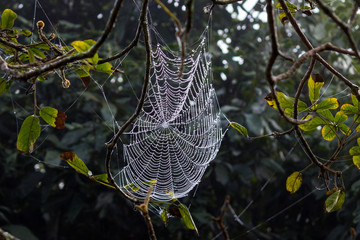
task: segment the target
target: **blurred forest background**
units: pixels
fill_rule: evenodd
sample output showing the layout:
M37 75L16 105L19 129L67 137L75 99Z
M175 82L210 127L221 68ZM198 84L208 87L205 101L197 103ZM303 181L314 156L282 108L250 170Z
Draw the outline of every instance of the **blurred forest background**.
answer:
M70 88L62 89L60 77L50 78L37 88L38 102L58 108L67 114L67 124L64 130L45 128L30 157L22 155L16 150L17 133L22 122L33 111L31 95L25 95L29 83L14 82L10 92L0 95L0 227L23 239L29 240L38 239L58 240L63 239L148 239L148 233L142 216L118 193L79 175L60 160L59 155L66 151L74 152L97 174L104 173L105 142L113 136L113 132L108 104L120 125L134 112L141 89L145 62L144 46L141 41L121 63L120 68L124 73L117 73L110 77L100 74L92 74L93 79L101 83L107 80L103 90L107 98L106 102L101 89L92 81L88 89L84 89L81 80L73 73L67 71L67 77L71 82ZM309 160L293 134L277 138L269 137L251 141L244 138L233 129L229 129L223 141L219 154L206 171L196 193L181 201L189 207L200 234L199 238L176 218L171 218L167 228L162 222L157 212L152 213L158 239L223 239L217 226L210 216L218 216L226 195L231 196L230 204L246 226L240 225L230 213L226 215L226 223L231 239L349 239L351 229L360 232L359 170L353 166L351 158L338 161L335 166L344 172L346 190L346 200L342 210L331 214L325 213L323 207L326 191L318 177L318 169L314 168L304 174L304 183L299 191L291 195L284 189L287 175L308 166ZM215 6L210 24L210 51L213 56L214 83L222 110L230 120L238 122L247 128L251 137L291 128L263 99L269 92L264 74L266 63L271 49L264 0L246 0L226 6ZM113 4L113 0L49 0L38 2L34 21L44 20L46 34L53 32L67 44L75 40L96 39L102 31ZM123 49L134 38L141 1L124 1L115 29L98 54L103 57L109 56ZM297 13L296 18L313 44L318 45L329 41L346 48L347 41L340 30L318 10L310 17ZM154 1L150 1L150 15L152 23L167 44L174 50L178 49L175 39L173 22ZM34 14L35 1L2 0L0 11L9 8L18 14L15 27L32 29ZM304 49L290 25L284 25L276 18L280 47L286 55L297 57ZM349 98L350 92L331 74L317 64L314 69L325 77L325 96L335 96L340 100ZM203 7L210 5L211 1L195 1L194 25L188 40L188 46L197 41L207 24L209 16L203 13ZM333 54L321 54L339 70L353 80L358 79L359 62L352 62L351 58ZM314 132L306 136L318 156L328 158L328 151L333 145L322 140L320 133ZM346 19L351 15L352 1L325 1L341 18ZM305 66L294 75L294 80L280 85L283 92L293 94L304 70ZM167 5L185 23L184 1L168 0ZM291 64L279 59L275 68L279 72ZM293 0L294 5L303 5L305 1ZM359 17L354 25L357 30L360 25ZM354 35L355 39L360 39L358 30Z

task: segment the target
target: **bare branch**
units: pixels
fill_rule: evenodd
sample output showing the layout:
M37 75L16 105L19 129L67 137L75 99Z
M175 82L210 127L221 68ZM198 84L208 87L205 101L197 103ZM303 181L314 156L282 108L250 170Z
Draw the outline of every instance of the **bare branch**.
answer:
M137 31L135 37L131 42L124 50L119 53L115 55L104 59L100 59L98 62L98 64L100 64L114 60L120 58L130 51L133 48L137 45L139 40L143 22L145 21L145 17L147 9L147 1L144 1L142 7L139 18L139 23L137 29Z
M335 69L326 61L318 54L316 54L316 59L324 66L336 76L340 79L350 88L352 92L357 98L360 102L360 96L358 92L359 88L359 87L352 82ZM308 49L309 50L313 49L313 47L306 36L305 35L301 30L295 19L286 5L284 0L279 0L279 2L286 15L297 34Z
M145 74L143 86L142 91L139 102L136 109L134 113L124 124L119 130L113 138L106 144L107 148L107 151L105 160L105 164L107 172L109 182L114 185L117 190L124 194L124 196L135 203L139 202L139 200L131 196L122 190L115 182L111 172L110 165L112 152L120 137L126 129L137 117L140 113L143 106L150 79L151 57L151 47L149 34L148 23L146 17L146 10L145 13L145 20L142 24L142 26L146 51L146 57ZM148 4L149 0L144 0L144 9L147 9Z
M347 37L351 47L355 53L357 58L360 58L359 52L357 47L350 30L350 27L334 14L333 11L320 0L316 0L316 1L320 7L324 12L327 15L341 28ZM357 5L356 2L355 5Z
M229 205L230 201L230 197L228 194L225 198L223 206L221 208L221 212L219 216L217 217L213 217L212 215L211 219L217 224L221 231L223 235L225 240L229 240L230 238L228 233L226 227L223 222L224 217Z

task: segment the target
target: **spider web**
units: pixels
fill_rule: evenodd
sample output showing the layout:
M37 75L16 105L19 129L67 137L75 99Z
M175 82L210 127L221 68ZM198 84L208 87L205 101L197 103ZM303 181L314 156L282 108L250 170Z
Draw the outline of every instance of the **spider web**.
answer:
M199 175L196 182L187 182L186 189L180 189L182 196L186 196L200 181L203 174L207 166L215 157L219 147L215 148L208 144L200 132L196 132L196 123L206 123L205 119L200 119L206 116L206 114L199 115L199 119L184 115L187 106L187 112L191 114L191 110L195 110L213 111L209 113L214 118L208 117L208 124L218 124L219 120L218 116L219 112L219 107L215 104L211 107L208 105L193 107L196 99L201 96L207 96L209 100L213 103L217 101L215 94L209 95L210 90L214 92L211 82L211 63L203 42L194 51L186 60L185 75L181 78L185 81L177 81L176 74L179 64L179 58L170 52L163 52L162 48L159 44L153 54L154 63L159 64L153 66L152 79L144 109L131 130L127 135L132 139L129 144L124 144L124 150L129 151L123 154L129 156L125 159L126 167L118 173L118 179L125 191L140 198L144 197L150 185L152 185L152 179L156 179L155 188L153 192L152 198L157 199L157 194L167 200L173 197L181 198L178 188L174 188L174 182L169 182L174 180L178 175L169 175L165 176L166 182L172 189L163 187L160 183L160 179L152 178L153 173L149 172L150 168L144 168L144 166L156 166L149 160L156 160L154 156L163 156L158 153L165 150L162 147L152 151L151 158L146 158L151 155L137 157L145 163L142 166L131 157L129 148L135 151L133 153L140 153L149 154L148 150L143 148L139 150L137 143L145 143L150 147L154 146L161 147L166 144L172 152L175 148L176 140L183 139L185 145L179 145L188 148L191 152L198 148L200 144L209 150L214 151L213 155L203 163L196 162L191 166L192 161L183 167L186 169L191 169L195 166L202 170ZM16 110L22 109L21 105L15 101L16 92L11 98L17 127L19 128L18 120L23 120L17 114ZM200 55L198 68L193 71L199 71L204 78L200 78L195 74L191 81L189 72L194 66L195 61ZM131 179L126 173L132 173L132 168L143 170L142 173L143 180L136 178ZM292 205L286 206L273 214L263 222L269 222L289 209ZM214 143L220 146L221 140L225 133L220 126L216 129L221 136L218 143L211 139ZM98 84L91 75L92 80L96 83L104 97L106 103L108 103L102 84ZM155 59L156 53L163 54L164 63L156 62ZM263 223L260 223L237 237L241 237L258 228ZM208 125L201 130L204 134L207 130L216 133L215 128ZM247 211L256 199L252 198L251 202L247 205L243 212L238 215L240 217ZM176 76L170 81L165 81L161 73L165 73L169 76ZM183 135L171 134L172 128L178 129ZM33 154L28 157L30 157L49 166L49 164L37 158ZM72 103L69 109L82 97L82 92ZM169 104L173 98L184 100L181 107L180 101L173 101L171 105ZM179 122L173 122L177 119L178 121L183 120L183 128L179 129ZM173 170L169 171L166 167L171 165L168 161L168 165L161 166L168 172L172 174ZM159 120L170 119L176 115L178 117L169 122ZM181 147L173 153L180 153L185 150ZM295 204L302 202L307 195L303 198L300 198ZM168 92L174 92L172 96L165 97ZM204 150L201 156L210 156ZM260 190L262 191L269 182L269 179ZM115 130L117 123L113 121L114 135ZM156 83L162 81L163 85L156 85ZM185 96L195 96L194 100ZM163 105L156 105L158 101L163 103ZM169 115L163 114L164 108ZM169 137L170 141L166 143L166 137ZM186 140L192 140L188 146ZM177 155L166 155L170 160L170 156L179 156ZM59 167L67 168L67 166L56 165ZM184 90L186 87L190 88L188 92ZM157 109L153 108L154 105L159 106ZM194 89L199 91L197 95ZM154 140L162 140L158 143ZM161 192L160 186L165 192ZM175 111L171 114L170 109ZM111 113L114 120L116 117ZM104 83L109 82L107 78ZM182 163L178 159L177 163ZM173 191L173 195L171 197L171 191ZM207 70L204 76L204 70ZM184 160L186 158L178 158ZM318 188L314 190L320 191ZM167 72L163 69L168 69ZM207 89L207 94L204 89ZM219 234L214 239L221 235ZM157 80L156 76L159 76Z
M150 185L154 185L151 197L155 200L166 201L176 198L182 198L199 183L204 172L211 161L215 158L221 144L224 133L221 126L220 113L215 92L211 82L211 58L205 47L205 37L201 42L184 61L184 72L182 76L178 76L181 63L181 58L169 52L164 52L160 44L157 44L156 49L152 51L152 65L151 78L144 105L139 116L133 124L131 130L126 133L129 137L129 143L123 145L123 152L126 165L120 172L118 176L120 185L133 196L140 199L145 199Z

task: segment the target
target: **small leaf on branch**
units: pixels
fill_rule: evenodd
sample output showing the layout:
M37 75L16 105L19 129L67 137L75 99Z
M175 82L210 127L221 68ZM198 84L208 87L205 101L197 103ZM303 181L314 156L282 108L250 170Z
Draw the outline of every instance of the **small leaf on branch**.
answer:
M326 199L325 204L325 211L329 213L332 212L337 211L341 209L345 200L345 192L343 191L344 190L338 189L334 192Z
M296 11L298 8L298 7L293 4L292 4L287 1L285 1L286 6L287 6L292 13ZM277 3L275 7L279 9L283 9L280 3Z
M89 176L93 176L91 172L85 164L80 158L78 158L76 154L72 152L66 152L62 154L61 153L60 158L65 161L74 169L78 172L89 177Z
M0 95L3 93L8 91L10 86L10 84L8 84L6 80L0 77Z
M26 29L22 29L20 32L23 36L28 37L32 36L32 32Z
M355 166L359 169L360 169L360 146L353 146L351 149L350 147L349 154L353 156L353 162ZM358 145L359 145L360 140L359 140L360 138L357 139Z
M43 120L51 126L56 128L59 129L63 129L65 126L65 120L67 116L64 112L61 111L51 107L45 107L41 108L39 113Z
M35 55L31 48L29 48L28 51L28 59L30 63L34 63L35 61Z
M89 50L90 50L91 46L95 44L96 42L94 40L88 39L90 40L79 41L75 41L71 43L71 46L73 46L77 52L82 53L80 52L85 52ZM96 65L97 64L99 59L98 54L99 53L95 53L95 54L92 58L88 58L87 60L92 63Z
M319 126L325 125L327 123L324 120L319 117L313 117L312 119L307 122L304 123L299 125L299 128L303 130L304 131L310 131L314 130ZM305 119L308 119L312 117L312 116L308 115Z
M44 51L43 53L40 49L33 47L28 48L31 49L32 53L37 56L43 59L47 58L46 57L44 53Z
M28 116L24 121L21 127L17 140L17 149L22 153L30 154L32 151L35 143L37 139L40 135L41 130L39 117L34 116Z
M106 62L101 64L96 65L96 69L94 70L101 72L108 73L106 74L111 74L113 72L112 67L112 65L110 63Z
M287 17L285 12L283 12L279 14L279 18L282 24L285 25L288 20L288 17Z
M286 190L290 192L292 194L298 191L301 186L302 182L302 173L297 171L295 171L287 178L286 183Z
M10 9L5 9L2 14L1 17L1 28L4 29L9 29L13 27L15 19L17 18L17 14L13 11Z
M324 100L318 104L314 106L314 108L316 111L320 111L332 109L337 109L339 106L339 102L337 98L329 98Z
M291 113L292 112L295 99L292 97L290 97L285 94L281 92L276 92L280 106L285 110L289 109ZM272 93L269 93L265 98L265 99L271 108L278 109L276 105L275 99ZM304 102L300 100L298 102L298 111L302 111L306 109L307 108L307 104Z
M338 124L343 122L347 120L348 118L348 116L342 112L340 111L336 113L334 120L335 123Z
M349 135L351 134L351 131L349 127L345 124L341 123L342 124L338 124L338 127L343 134L348 136Z
M241 134L246 137L248 137L248 132L246 128L239 124L235 122L230 122L230 126L237 130Z
M336 136L337 130L334 126L329 125L325 125L322 129L322 135L324 139L328 141L332 141Z
M319 74L312 74L309 79L308 81L309 97L310 100L313 105L319 98L320 96L320 90L324 84L324 81L321 75Z
M340 109L340 111L347 115L356 114L360 111L354 106L350 104L343 104Z
M167 209L164 208L164 210L163 208L160 214L161 218L165 225L165 227L167 227L168 215L167 217L168 213Z
M198 231L193 220L191 215L187 207L183 204L179 204L178 207L179 210L182 218L183 219L185 224L188 229L195 230L197 234L198 235L199 235Z
M108 175L105 173L106 174L101 174L92 176L91 178L95 181L108 187L114 188L114 189L116 188L112 185L110 183L108 179Z

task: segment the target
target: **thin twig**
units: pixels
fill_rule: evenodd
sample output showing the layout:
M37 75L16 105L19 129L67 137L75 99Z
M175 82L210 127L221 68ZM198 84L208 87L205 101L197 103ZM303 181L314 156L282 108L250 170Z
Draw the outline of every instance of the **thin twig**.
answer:
M273 96L278 110L281 116L286 119L289 123L296 125L304 123L306 121L300 121L289 118L281 107L276 93L275 86L275 82L273 79L272 73L272 69L277 57L279 54L277 38L276 29L274 21L273 9L272 2L271 0L267 0L267 4L266 9L268 17L268 24L270 32L270 36L272 49L265 71L266 78L270 86L272 95Z
M324 12L327 15L342 29L345 34L346 35L351 47L355 53L357 58L359 58L360 60L360 55L356 44L350 30L350 27L334 14L333 11L320 0L316 0L317 3Z
M117 59L121 58L123 56L127 53L138 44L143 23L145 20L146 11L147 11L148 0L146 0L145 2L144 0L142 7L139 18L139 23L137 29L137 31L135 37L128 46L119 53L107 58L101 59L98 62L98 64L100 64L111 61Z
M226 212L228 208L228 206L230 202L230 197L228 194L225 198L223 206L221 208L221 212L219 216L217 217L213 217L212 215L211 219L217 224L221 231L223 235L225 240L229 240L230 238L228 232L224 223L223 222L224 217Z
M309 50L313 49L313 47L309 40L301 30L297 22L294 17L291 13L284 0L278 0L287 17L294 29L297 34L308 49ZM348 86L359 101L360 101L360 96L358 92L359 88L359 87L352 82L335 69L325 60L318 54L316 54L316 59L325 67L329 70L336 76L340 79Z
M284 79L291 77L302 64L310 57L314 56L318 53L326 50L330 50L341 53L345 53L349 55L353 55L356 53L335 46L330 43L326 43L319 46L308 51L299 57L298 59L291 67L288 71L282 74L273 77L273 81L276 83Z
M145 20L142 27L143 31L145 45L146 51L146 56L145 75L143 84L142 91L137 107L134 113L124 124L110 141L106 144L107 148L107 151L105 160L105 164L109 182L114 185L117 190L124 194L124 196L135 203L139 202L139 200L131 196L121 189L115 182L111 172L110 165L112 152L120 137L126 129L137 117L140 113L144 103L150 79L151 57L151 48L149 32L148 25L146 17L146 10L145 12ZM147 9L148 4L148 0L145 0L146 4L145 5L145 9Z
M269 134L264 135L255 137L248 137L249 140L255 140L267 137L278 137L283 136L289 134L294 131L294 127L291 128L283 132L278 132L276 131Z

